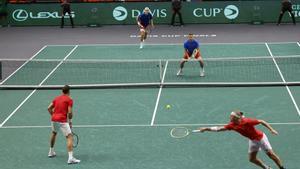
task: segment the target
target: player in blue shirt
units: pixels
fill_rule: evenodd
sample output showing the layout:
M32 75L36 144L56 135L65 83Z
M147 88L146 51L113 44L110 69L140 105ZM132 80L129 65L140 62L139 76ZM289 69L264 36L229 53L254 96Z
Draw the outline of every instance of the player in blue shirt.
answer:
M204 62L201 56L199 48L199 43L194 39L194 35L190 33L188 36L188 40L184 42L184 55L182 61L180 63L180 68L177 74L177 76L183 75L183 69L185 62L186 62L192 57L198 61L199 61L200 65L200 75L201 77L205 76L204 69Z
M140 48L143 48L144 42L147 37L148 32L150 28L149 27L150 22L153 29L154 28L153 19L153 17L151 13L150 14L150 9L148 7L144 7L146 8L144 9L142 14L139 15L137 19L137 23L140 29L140 33L141 37L140 42L141 40L140 44Z

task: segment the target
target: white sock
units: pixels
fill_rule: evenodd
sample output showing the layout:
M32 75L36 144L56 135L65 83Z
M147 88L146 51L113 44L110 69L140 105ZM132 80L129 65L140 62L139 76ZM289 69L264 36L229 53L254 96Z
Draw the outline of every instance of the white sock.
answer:
M270 167L265 164L262 165L267 169Z
M73 157L73 151L69 151L71 152L68 152L69 156L69 159L72 159Z
M54 148L51 148L51 146L49 152L53 153L54 152Z

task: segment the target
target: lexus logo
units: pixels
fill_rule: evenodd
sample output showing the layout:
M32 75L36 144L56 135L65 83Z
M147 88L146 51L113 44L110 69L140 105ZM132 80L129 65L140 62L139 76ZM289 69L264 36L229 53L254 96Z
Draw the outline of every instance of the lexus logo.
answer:
M16 10L12 13L13 20L14 19L16 21L25 21L29 16L27 11L22 9L18 9Z

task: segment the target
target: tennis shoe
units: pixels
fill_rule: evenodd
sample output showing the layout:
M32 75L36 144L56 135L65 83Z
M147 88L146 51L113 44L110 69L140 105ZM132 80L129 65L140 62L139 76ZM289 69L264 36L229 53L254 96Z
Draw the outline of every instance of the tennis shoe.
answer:
M200 77L204 77L205 75L204 71L201 71L200 73Z
M73 157L73 158L68 159L68 164L75 164L80 163L80 160L77 159Z
M182 76L183 74L182 69L181 69L177 72L177 76Z
M56 156L56 153L53 151L49 151L48 156L50 158L52 158Z
M141 42L140 44L140 48L141 50L144 46L144 42Z

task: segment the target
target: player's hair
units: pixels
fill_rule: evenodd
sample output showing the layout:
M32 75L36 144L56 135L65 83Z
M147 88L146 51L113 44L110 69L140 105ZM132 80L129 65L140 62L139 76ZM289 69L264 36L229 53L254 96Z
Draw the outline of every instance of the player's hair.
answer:
M150 8L149 7L145 7L143 11L143 12L148 11L150 11Z
M65 94L68 94L70 91L70 86L66 85L62 88L62 92Z
M232 114L230 115L237 117L237 118L241 118L245 116L243 116L244 114L244 113L240 111L234 111L230 113Z

